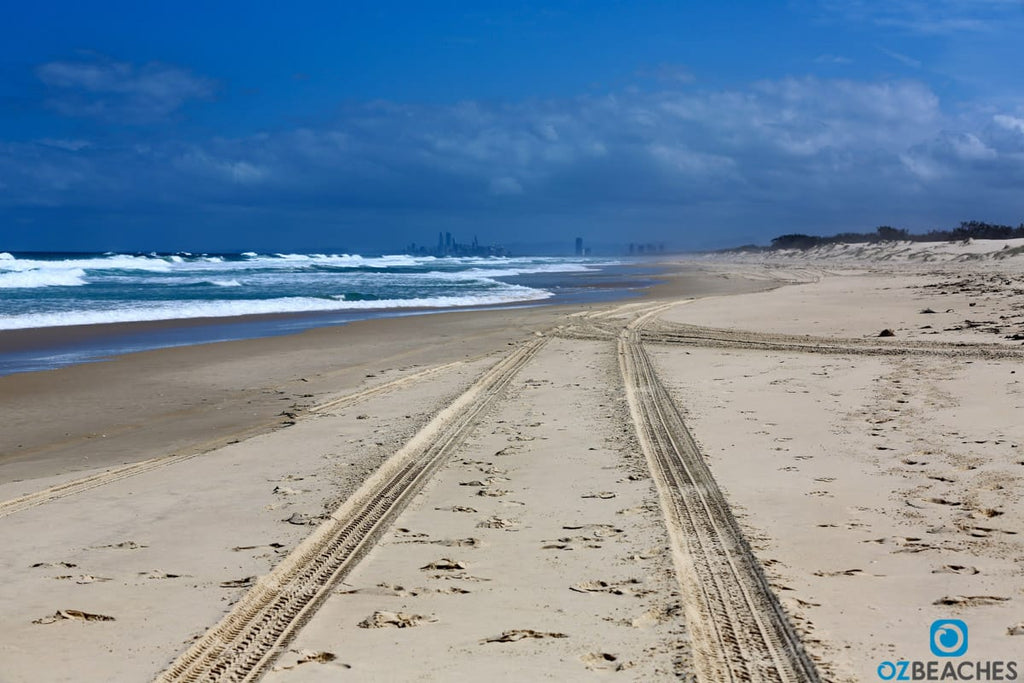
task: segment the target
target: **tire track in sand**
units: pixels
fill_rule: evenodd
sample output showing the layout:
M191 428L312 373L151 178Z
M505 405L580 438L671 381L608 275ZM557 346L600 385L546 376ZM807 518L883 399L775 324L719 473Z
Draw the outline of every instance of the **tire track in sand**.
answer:
M151 471L155 469L185 461L206 453L225 444L223 437L194 448L188 452L157 457L110 469L103 472L59 484L15 498L0 502L0 518L31 508ZM462 360L431 367L333 399L309 408L306 412L313 414L324 414L329 411L346 408L379 394L397 389L455 367L484 357L483 355L466 361ZM266 432L274 426L262 425L231 436L232 442L240 441Z
M259 581L216 626L210 629L156 679L160 683L203 681L253 681L261 675L325 598L329 590L352 569L459 444L516 373L533 357L547 339L527 342L498 362L464 393L442 411L371 476L363 485L276 567Z
M948 342L917 340L904 340L880 342L877 338L849 338L755 332L733 329L711 328L688 324L658 321L640 332L643 341L650 343L773 351L846 355L925 356L962 357L992 359L1024 357L1020 348L998 343Z
M675 406L657 376L641 341L642 326L664 307L659 307L642 314L622 331L619 340L619 359L633 422L658 490L672 543L678 575L686 603L688 628L691 632L698 677L704 681L770 681L775 682L820 681L819 676L778 601L703 458Z

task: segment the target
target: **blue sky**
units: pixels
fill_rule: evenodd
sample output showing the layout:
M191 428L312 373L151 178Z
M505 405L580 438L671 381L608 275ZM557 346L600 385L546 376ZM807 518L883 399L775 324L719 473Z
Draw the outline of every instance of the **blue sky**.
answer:
M889 2L794 0L789 2L213 3L44 3L8 8L0 33L0 249L175 250L393 249L414 241L431 243L438 230L505 244L570 243L577 234L598 245L657 240L678 248L708 248L766 241L783 232L831 233L889 224L914 230L950 227L967 218L1015 224L1024 221L1024 85L1020 77L1024 6L1019 0L893 0Z

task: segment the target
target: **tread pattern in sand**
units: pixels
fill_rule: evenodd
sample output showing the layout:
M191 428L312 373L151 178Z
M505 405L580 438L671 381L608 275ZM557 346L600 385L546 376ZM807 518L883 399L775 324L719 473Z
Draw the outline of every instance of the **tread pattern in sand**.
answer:
M848 355L914 356L993 359L1008 358L1024 359L1024 352L1018 347L1003 343L933 342L887 338L883 343L877 338L856 338L782 334L718 328L656 320L637 329L639 338L648 343L713 348L726 348ZM575 316L570 324L560 326L553 331L554 335L568 338L592 340L614 340L620 333L622 321L605 312ZM659 311L684 301L645 310L638 308L627 311L614 310L618 313L639 313L646 321Z
M734 348L794 352L853 355L965 357L990 359L1003 358L1023 358L1024 354L1019 348L997 343L937 342L891 340L882 342L875 338L849 338L778 334L704 327L695 325L659 321L639 331L642 340L649 343L672 344L706 347Z
M627 387L627 398L640 441L658 489L670 533L694 643L695 660L700 680L731 681L816 681L820 679L742 533L726 501L675 406L657 376L642 343L641 329L659 309L654 309L636 319L621 334L619 342L620 367Z
M31 508L151 471L158 468L183 462L208 452L209 448L199 447L187 453L175 454L153 458L115 468L96 474L62 483L15 498L0 502L0 518ZM395 390L474 360L461 360L427 368L412 374L366 388L325 402L308 410L311 414L323 414L349 407L380 394ZM233 440L242 440L263 432L266 428L261 426L235 435ZM219 440L209 447L220 444Z
M261 675L316 609L332 587L350 571L458 445L517 372L535 355L546 339L542 338L522 345L498 362L464 393L440 413L389 460L298 547L266 576L260 579L222 621L202 636L156 679L163 683L191 681L252 681Z

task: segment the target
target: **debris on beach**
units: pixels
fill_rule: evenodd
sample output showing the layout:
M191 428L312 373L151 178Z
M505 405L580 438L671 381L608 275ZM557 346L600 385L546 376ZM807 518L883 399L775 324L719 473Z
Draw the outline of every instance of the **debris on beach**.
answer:
M466 569L466 565L464 563L446 558L444 558L433 562L432 562L420 568L420 569L425 571L432 570L459 570Z
M296 512L289 517L282 520L283 521L295 525L311 525L315 523L315 520L309 516L301 513Z
M965 607L966 606L977 606L997 604L1011 600L1007 597L978 595L979 596L946 596L933 602L934 605L953 606Z
M250 587L255 584L257 576L249 576L243 578L232 580L223 581L219 585L224 588L235 588Z
M34 620L32 624L50 624L66 620L77 620L90 622L101 621L115 621L114 617L106 615L90 613L78 610L70 609L65 610L59 610L52 615Z
M536 639L551 638L567 638L569 635L558 632L541 632L530 629L515 629L504 632L498 636L481 640L481 644L492 643L501 643L514 642L525 639L532 638Z
M374 613L356 625L363 629L392 627L399 628L406 628L418 626L424 623L436 622L438 620L428 616L412 614L408 614L401 612L375 611Z

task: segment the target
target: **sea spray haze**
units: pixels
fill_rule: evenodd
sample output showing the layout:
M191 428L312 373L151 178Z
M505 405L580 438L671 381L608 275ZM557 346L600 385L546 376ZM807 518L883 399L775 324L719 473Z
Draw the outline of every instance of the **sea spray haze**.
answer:
M442 258L399 255L374 257L354 255L296 254L263 255L249 252L240 254L199 255L185 254L0 254L0 329L17 329L71 325L250 315L255 314L433 308L491 305L545 300L553 295L546 289L507 282L507 278L529 274L587 272L606 264L578 259L546 258Z

